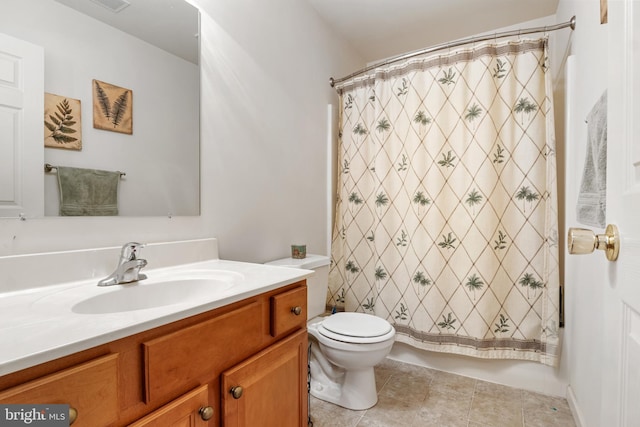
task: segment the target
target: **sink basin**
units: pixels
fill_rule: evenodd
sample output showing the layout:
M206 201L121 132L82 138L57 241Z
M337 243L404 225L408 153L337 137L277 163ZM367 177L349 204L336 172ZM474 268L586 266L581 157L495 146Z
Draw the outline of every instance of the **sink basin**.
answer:
M234 286L232 281L207 278L184 278L182 279L167 280L156 282L139 282L134 284L116 285L105 293L93 296L74 304L71 309L74 313L85 314L103 314L148 309L190 302L205 301L212 293L226 290Z
M194 307L227 297L234 292L234 288L243 283L245 275L239 272L223 269L199 268L182 268L178 269L160 269L147 272L148 278L139 282L101 287L97 285L98 280L82 281L52 289L30 303L31 307L38 312L56 315L66 312L87 315L126 313L165 307L183 305Z
M231 288L234 283L215 279L190 278L184 279L164 281L156 283L142 283L123 285L109 292L88 298L72 306L72 311L81 314L103 314L148 309L189 302L204 301L210 294Z

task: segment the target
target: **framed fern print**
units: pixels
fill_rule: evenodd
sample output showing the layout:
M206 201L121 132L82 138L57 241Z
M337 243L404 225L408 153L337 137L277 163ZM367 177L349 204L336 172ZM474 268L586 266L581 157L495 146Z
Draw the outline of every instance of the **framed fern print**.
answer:
M45 93L44 128L44 143L45 147L59 148L75 150L82 150L81 116L81 101L79 100L48 93Z
M132 115L133 95L132 90L120 87L94 79L92 82L93 90L93 128L128 134L132 134Z

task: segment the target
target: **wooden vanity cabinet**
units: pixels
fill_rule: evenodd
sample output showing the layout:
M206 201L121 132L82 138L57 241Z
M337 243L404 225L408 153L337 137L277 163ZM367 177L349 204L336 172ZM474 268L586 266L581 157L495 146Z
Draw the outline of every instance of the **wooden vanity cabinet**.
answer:
M254 426L302 427L307 425L307 373L306 282L302 281L207 312L152 329L52 361L0 377L0 403L67 403L78 411L73 427L128 426L145 427L158 426L201 427ZM245 390L239 398L234 398L232 390Z

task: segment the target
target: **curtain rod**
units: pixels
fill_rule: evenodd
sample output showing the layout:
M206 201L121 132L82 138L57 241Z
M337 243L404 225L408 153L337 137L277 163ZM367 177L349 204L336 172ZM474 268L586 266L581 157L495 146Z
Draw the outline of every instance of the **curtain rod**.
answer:
M348 76L338 79L330 78L329 81L331 87L379 67L389 65L402 60L408 59L412 57L430 53L440 50L477 42L481 42L498 38L511 37L541 32L553 31L569 27L574 31L576 23L575 14L569 21L556 25L508 31L503 32L472 37L439 44L431 47L403 54L372 65L350 74Z

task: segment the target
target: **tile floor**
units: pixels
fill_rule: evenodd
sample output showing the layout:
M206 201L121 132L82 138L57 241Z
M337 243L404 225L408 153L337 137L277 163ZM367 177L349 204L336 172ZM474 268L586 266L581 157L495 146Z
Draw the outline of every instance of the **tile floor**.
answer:
M360 411L349 410L311 397L310 412L314 427L536 427L576 427L566 400L461 376L402 363L387 359L375 369L379 399L377 405L368 410Z

